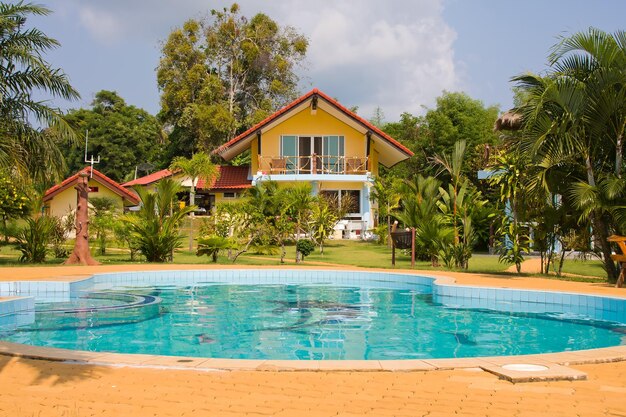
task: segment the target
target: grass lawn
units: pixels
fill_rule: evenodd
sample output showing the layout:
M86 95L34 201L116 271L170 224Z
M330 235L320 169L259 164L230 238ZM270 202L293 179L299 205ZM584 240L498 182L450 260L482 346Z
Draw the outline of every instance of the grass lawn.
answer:
M333 264L377 268L392 268L391 261L391 250L385 246L369 242L344 240L340 241L330 241L325 247L323 255L317 249L307 257L302 265L309 266L324 264ZM505 271L509 265L499 263L496 256L476 254L470 259L469 272L481 272L496 273ZM250 252L241 255L234 265L280 265L279 254L258 254ZM143 263L140 256L136 261L131 261L126 250L114 248L109 248L106 255L93 255L102 264L118 264ZM199 257L187 250L186 241L183 247L176 252L174 258L174 264L207 264L212 262L207 256ZM20 253L11 246L0 246L0 266L29 266L19 262ZM410 256L404 251L396 250L396 269L410 269ZM287 246L286 265L295 263L295 245ZM429 262L423 261L416 261L415 269L431 270L443 268L433 268ZM63 264L64 259L55 259L49 256L45 264L50 266ZM218 263L232 265L231 261L223 254L218 258Z
M392 269L391 260L391 250L385 246L363 241L338 240L328 242L325 247L323 255L317 249L307 257L301 266L338 265L346 265L358 267L383 268ZM474 254L469 262L468 272L473 273L510 274L505 272L510 264L499 263L497 255ZM566 260L564 265L563 272L588 277L592 277L604 279L605 275L601 262L597 260L584 261L572 260ZM280 258L278 252L271 254L259 254L250 252L241 255L234 265L261 265L280 266ZM93 256L103 264L140 264L145 263L139 255L136 261L131 261L127 250L112 247L107 249L107 254L103 256L99 255ZM187 250L187 242L184 240L182 248L175 252L174 264L211 264L210 258L205 256L199 257ZM0 250L0 266L29 266L33 265L19 262L20 253L9 245L1 245ZM410 256L404 251L396 250L396 269L410 269ZM285 265L295 265L295 244L286 248L287 252ZM423 261L416 261L415 269L426 270L446 270L442 267L433 268L429 262ZM61 265L65 259L55 259L50 256L44 265L48 266ZM231 261L223 253L218 260L218 264L233 265ZM580 279L575 277L563 277L563 279Z
M594 277L606 278L606 273L603 266L603 262L599 260L584 260L586 261L578 260L568 259L564 261L563 270L564 273Z

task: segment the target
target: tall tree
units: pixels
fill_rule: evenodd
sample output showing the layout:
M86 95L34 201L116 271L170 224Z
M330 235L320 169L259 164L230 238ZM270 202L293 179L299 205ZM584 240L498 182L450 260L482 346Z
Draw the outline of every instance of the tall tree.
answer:
M99 155L101 159L97 169L117 181L123 181L133 175L138 165L147 164L157 167L163 165L163 158L165 146L164 137L159 123L156 118L144 110L128 104L114 91L103 90L97 93L91 105L91 109L81 109L70 111L66 119L83 135L88 131L89 143L89 154ZM84 167L84 143L80 143L68 148L65 152L69 171L74 172Z
M498 116L499 109L495 106L486 107L480 100L473 99L465 93L457 92L444 92L437 100L437 106L433 109L429 109L424 116L415 116L408 113L402 114L400 121L386 124L382 129L387 133L404 144L415 153L416 157L399 164L391 170L392 174L401 178L412 177L418 173L435 175L436 170L429 162L429 158L449 152L459 140L464 140L466 144L466 152L463 172L475 185L480 186L475 178L475 172L484 168L484 147L499 144L500 140L497 134L493 132L493 126Z
M79 94L70 84L65 74L59 69L52 68L44 58L45 53L59 46L57 41L35 28L27 28L26 24L30 16L46 16L52 12L48 9L36 4L20 2L12 4L0 3L0 168L10 168L14 175L40 182L60 177L64 169L64 160L59 151L59 140L73 138L73 132L57 108L50 106L48 102L34 97L46 96L59 97L70 100L78 98ZM44 128L53 128L56 134L32 126L33 120Z
M157 74L158 84L161 91L161 119L172 128L170 155L182 154L188 156L195 150L209 151L235 136L237 132L261 120L273 111L290 101L296 96L298 78L294 70L304 57L309 41L290 27L282 28L267 15L260 13L249 19L239 14L239 6L234 4L228 9L212 10L210 19L186 21L182 28L175 29L164 44Z
M591 220L597 244L601 247L608 278L615 281L617 273L611 258L611 249L607 239L609 234L615 232L622 233L626 232L623 214L620 209L626 204L625 195L626 185L622 179L623 163L623 137L626 121L626 32L620 31L612 35L591 27L587 32L578 33L561 39L553 48L549 58L551 67L546 76L527 74L512 78L524 92L524 102L514 110L522 116L523 134L519 146L544 171L555 169L566 169L573 179L569 183L569 191L581 210L582 220Z

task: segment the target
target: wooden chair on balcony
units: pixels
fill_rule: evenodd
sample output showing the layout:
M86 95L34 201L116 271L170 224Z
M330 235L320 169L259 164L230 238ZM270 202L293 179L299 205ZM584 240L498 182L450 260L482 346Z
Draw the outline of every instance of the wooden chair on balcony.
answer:
M258 170L262 172L264 174L270 173L271 171L271 159L266 157L259 156L258 160L259 160L258 166Z
M286 164L286 158L279 157L277 158L272 158L270 162L270 173L273 174L285 174L287 169Z
M622 254L612 254L611 257L614 261L618 262L620 266L620 273L616 283L615 287L620 288L623 286L626 275L626 237L624 236L612 235L607 238L608 242L613 242L617 244Z
M345 157L345 170L346 174L362 174L366 173L367 169L366 158L354 157Z

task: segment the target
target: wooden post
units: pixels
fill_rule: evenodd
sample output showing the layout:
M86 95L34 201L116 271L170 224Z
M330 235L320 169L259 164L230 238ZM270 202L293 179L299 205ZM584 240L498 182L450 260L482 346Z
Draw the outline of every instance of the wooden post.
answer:
M615 285L616 288L620 288L623 286L626 275L626 237L624 236L611 235L606 239L610 242L618 243L617 244L620 249L621 254L612 254L611 258L619 264L620 268L620 272Z
M392 266L395 266L395 243L393 239L391 237L391 233L395 232L396 229L398 224L398 221L394 221L393 225L392 225L390 233L390 237L392 249Z
M413 226L411 229L411 268L414 268L415 266L415 229Z
M75 225L75 229L76 235L74 248L72 253L65 263L67 265L79 264L86 265L100 265L100 263L91 257L89 246L89 240L88 227L89 223L88 214L88 192L89 194L88 180L89 174L83 171L79 174L75 188L77 191L77 201Z

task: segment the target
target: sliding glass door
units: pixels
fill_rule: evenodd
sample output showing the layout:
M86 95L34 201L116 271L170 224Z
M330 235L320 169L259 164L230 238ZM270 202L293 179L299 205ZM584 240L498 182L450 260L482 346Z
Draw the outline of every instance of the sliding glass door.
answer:
M286 135L281 137L281 157L285 158L287 162L287 173L293 173L304 174L339 173L343 172L342 164L344 153L344 136L294 136Z

